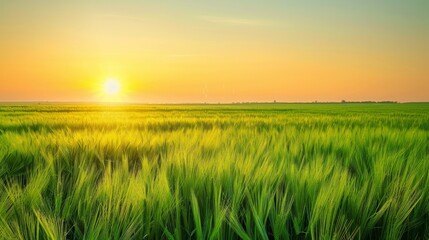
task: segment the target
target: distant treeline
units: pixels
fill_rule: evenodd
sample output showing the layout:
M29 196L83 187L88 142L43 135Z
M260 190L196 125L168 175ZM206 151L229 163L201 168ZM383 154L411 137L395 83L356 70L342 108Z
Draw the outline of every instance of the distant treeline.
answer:
M350 101L342 100L341 103L386 103L395 104L399 102L395 101Z
M377 101L379 102L375 101L350 101L342 100L341 103L399 103L396 101Z
M276 101L270 102L232 102L232 104L275 104L308 104L312 103L327 104L349 103L363 103L367 104L368 103L372 103L377 104L375 103L388 104L395 104L399 102L395 101L351 101L343 100L339 102L324 102L320 101L306 102L280 102ZM224 104L222 103L217 103L220 104Z

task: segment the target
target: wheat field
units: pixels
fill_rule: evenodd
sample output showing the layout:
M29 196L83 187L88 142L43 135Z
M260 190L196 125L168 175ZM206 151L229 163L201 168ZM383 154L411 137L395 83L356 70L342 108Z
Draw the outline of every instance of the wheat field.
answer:
M0 109L0 239L429 239L429 104L248 104L226 105L120 105L74 104L1 104Z

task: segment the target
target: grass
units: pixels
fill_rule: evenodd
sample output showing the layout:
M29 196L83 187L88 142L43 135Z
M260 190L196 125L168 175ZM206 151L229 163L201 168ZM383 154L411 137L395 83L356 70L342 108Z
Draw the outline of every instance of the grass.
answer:
M2 104L0 108L0 239L265 239L429 239L429 104L274 104L222 105L64 105Z

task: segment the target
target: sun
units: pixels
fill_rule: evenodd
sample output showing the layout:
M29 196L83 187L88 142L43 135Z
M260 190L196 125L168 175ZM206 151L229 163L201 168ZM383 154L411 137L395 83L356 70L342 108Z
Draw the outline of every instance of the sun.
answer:
M120 83L118 80L114 79L107 79L104 83L104 92L108 95L117 95L120 91L121 88Z

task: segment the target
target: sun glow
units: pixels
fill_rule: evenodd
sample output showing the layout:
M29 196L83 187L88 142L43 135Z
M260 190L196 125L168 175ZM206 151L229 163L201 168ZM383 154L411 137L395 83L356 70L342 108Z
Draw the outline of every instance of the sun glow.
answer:
M109 79L104 82L104 91L106 94L111 96L116 95L120 92L121 87L119 81L115 79Z

